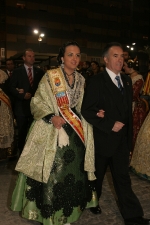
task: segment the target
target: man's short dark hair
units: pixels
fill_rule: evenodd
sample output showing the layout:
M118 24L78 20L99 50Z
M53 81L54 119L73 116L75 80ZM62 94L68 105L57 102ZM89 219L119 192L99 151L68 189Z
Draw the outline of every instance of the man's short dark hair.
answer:
M7 58L5 62L7 63L8 61L12 61L14 65L14 60L11 58Z
M105 57L107 54L110 48L114 46L118 46L119 47L123 50L123 49L122 45L118 42L111 42L107 44L104 48L102 52L102 57Z
M24 50L23 54L24 58L26 56L26 52L29 51L34 52L33 49L29 48L28 48Z

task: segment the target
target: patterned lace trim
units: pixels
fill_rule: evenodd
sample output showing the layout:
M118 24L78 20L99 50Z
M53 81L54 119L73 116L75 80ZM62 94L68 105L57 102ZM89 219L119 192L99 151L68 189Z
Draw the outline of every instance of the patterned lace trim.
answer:
M66 84L68 95L70 102L70 108L74 108L78 103L80 99L81 95L82 96L84 84L84 79L81 74L79 74L76 70L75 73L75 78L74 87L72 88L69 86L67 82L66 83Z

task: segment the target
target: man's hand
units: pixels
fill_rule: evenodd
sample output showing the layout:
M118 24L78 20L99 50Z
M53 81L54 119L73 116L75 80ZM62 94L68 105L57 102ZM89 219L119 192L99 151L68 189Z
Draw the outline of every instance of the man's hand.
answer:
M28 100L29 99L31 98L31 93L29 93L27 92L24 97L24 99Z
M22 89L16 88L16 90L20 93L24 93L24 89Z
M99 111L96 115L101 118L104 118L104 115L105 111L101 109L100 111L99 109Z
M116 121L112 129L112 131L116 132L120 131L125 124L121 123L123 122Z

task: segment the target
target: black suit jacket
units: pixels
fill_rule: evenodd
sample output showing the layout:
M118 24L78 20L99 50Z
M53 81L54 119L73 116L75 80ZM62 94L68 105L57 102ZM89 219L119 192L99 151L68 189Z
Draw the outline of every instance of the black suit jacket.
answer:
M30 103L31 99L28 100L24 99L24 97L27 92L31 93L32 96L34 96L36 90L41 79L44 74L44 73L40 68L34 67L33 68L34 77L33 82L33 86L31 87L26 70L24 66L22 66L14 70L12 76L11 76L9 85L11 94L14 98L14 114L20 116L29 116L31 115L30 108ZM24 89L24 93L20 94L15 88Z
M131 150L132 138L132 86L131 79L125 75L121 75L124 87L124 95L122 95L120 91L117 87L112 81L106 70L105 71L93 77L90 81L85 90L83 102L81 112L83 116L89 123L93 125L94 140L95 146L95 151L100 153L101 155L108 156L112 156L117 149L124 138L129 150ZM111 131L116 121L124 122L125 126L118 132ZM100 118L95 114L102 108L105 112L104 118Z

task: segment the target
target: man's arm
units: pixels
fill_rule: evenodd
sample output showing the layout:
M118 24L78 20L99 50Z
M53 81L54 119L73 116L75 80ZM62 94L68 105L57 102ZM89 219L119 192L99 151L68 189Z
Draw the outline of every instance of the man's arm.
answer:
M95 77L93 77L87 86L85 90L85 92L82 105L81 112L83 116L87 121L88 122L100 130L106 133L110 133L116 121L115 121L108 116L107 111L105 111L105 103L104 101L103 94L104 96L102 85L102 80L98 79ZM98 117L97 113L98 113L100 109L104 110L105 112L104 117L102 118Z
M23 100L25 96L24 89L21 88L23 87L19 87L18 76L19 76L23 75L21 74L21 70L16 69L15 71L14 69L12 76L11 75L9 86L10 92L12 95L12 96L21 100ZM24 90L22 91L18 91L19 89L22 90Z

